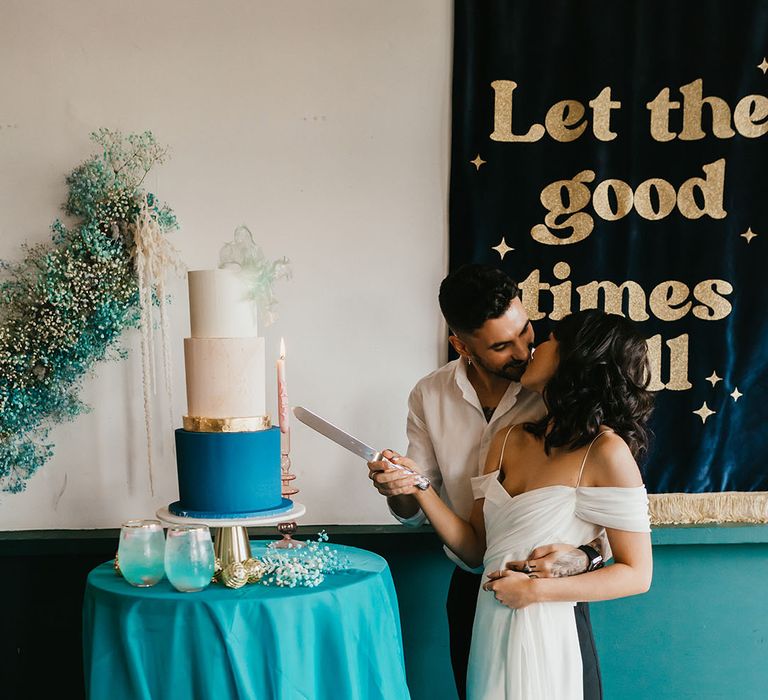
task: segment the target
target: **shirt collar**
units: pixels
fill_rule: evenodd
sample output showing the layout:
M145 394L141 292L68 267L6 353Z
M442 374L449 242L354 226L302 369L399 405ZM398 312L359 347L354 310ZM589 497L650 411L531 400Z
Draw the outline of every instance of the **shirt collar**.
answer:
M469 403L474 406L482 413L482 408L476 392L467 375L466 366L465 362L460 358L456 360L454 375L455 381L462 393L463 398ZM512 381L506 391L498 405L494 414L494 419L505 414L517 401L517 397L523 386L518 382Z

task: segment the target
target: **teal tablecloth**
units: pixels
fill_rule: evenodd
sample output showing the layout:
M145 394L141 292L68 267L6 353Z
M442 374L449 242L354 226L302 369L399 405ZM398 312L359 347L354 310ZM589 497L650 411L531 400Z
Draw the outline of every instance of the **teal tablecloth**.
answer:
M113 572L111 561L90 571L85 592L83 615L85 684L92 700L222 700L233 698L260 700L404 700L409 698L405 675L397 600L388 566L380 556L355 548L338 546L350 558L351 570L329 575L319 587L286 589L251 584L235 591L216 584L199 593L178 593L164 580L152 588L134 588ZM262 542L251 544L256 557L263 549Z

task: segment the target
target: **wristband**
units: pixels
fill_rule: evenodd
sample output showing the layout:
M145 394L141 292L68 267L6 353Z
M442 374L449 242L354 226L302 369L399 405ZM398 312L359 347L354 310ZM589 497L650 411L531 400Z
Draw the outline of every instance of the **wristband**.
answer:
M588 561L586 572L591 572L604 566L603 556L595 549L588 545L583 545L578 547L578 549L587 555Z

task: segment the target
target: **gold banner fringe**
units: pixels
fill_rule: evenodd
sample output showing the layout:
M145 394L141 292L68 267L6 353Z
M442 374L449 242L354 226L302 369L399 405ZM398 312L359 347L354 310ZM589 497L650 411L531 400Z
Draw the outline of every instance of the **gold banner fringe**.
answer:
M722 492L718 493L692 493L649 494L651 525L723 523L741 523L764 524L768 523L768 492Z

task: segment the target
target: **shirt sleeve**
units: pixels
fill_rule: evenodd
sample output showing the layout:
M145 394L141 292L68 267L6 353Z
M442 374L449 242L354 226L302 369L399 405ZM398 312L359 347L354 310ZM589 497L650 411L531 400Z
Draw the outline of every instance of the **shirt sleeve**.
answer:
M425 422L423 396L418 384L411 392L408 402L409 409L406 429L408 441L407 457L414 461L419 472L428 478L436 492L440 494L442 483L442 477L435 454L434 447ZM417 527L428 521L425 515L421 510L409 518L402 518L389 508L392 515L402 524L411 527Z

